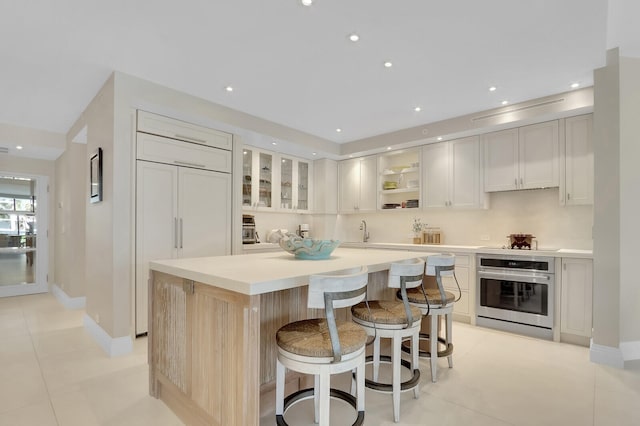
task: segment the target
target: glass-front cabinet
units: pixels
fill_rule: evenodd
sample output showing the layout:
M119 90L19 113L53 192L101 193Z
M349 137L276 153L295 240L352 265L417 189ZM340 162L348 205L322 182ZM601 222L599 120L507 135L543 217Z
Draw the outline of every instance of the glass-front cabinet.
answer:
M310 200L311 192L310 185L312 165L310 161L247 146L243 151L243 209L248 210L256 209L261 210L284 211L302 213L310 211Z

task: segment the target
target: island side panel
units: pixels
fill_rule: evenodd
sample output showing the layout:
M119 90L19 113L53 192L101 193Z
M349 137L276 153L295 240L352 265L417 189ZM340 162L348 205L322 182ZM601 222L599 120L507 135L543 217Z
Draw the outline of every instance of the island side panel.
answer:
M194 402L213 418L213 424L228 425L257 425L259 421L259 404L260 296L248 296L204 284L196 283L193 298L193 324L192 383L191 396Z
M188 425L259 425L259 404L260 296L249 296L154 271L151 284L149 346L150 378L150 394L161 399Z

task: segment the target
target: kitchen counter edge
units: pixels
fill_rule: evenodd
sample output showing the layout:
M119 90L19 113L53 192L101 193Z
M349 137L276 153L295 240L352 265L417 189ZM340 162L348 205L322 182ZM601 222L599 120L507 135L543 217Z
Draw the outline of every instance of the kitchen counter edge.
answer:
M571 249L545 250L546 249L534 250L504 249L481 246L447 245L430 245L397 243L343 242L339 247L350 248L364 248L381 249L441 252L447 252L477 254L479 253L488 254L501 254L517 256L548 256L560 258L578 258L593 259L593 254L592 250Z

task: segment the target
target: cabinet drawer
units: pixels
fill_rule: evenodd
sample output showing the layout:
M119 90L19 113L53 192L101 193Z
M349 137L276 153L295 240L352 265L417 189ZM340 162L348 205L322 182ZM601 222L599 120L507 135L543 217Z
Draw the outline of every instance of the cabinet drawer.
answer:
M469 307L469 293L464 291L461 293L461 297L459 301L455 302L453 312L457 314L469 315L470 312ZM456 295L457 297L457 293L456 291Z
M455 267L455 273L456 277L461 290L464 291L469 291L469 268L463 267ZM454 279L452 276L443 276L443 286L448 290L456 290L454 291L457 295L458 288Z
M137 131L185 141L214 147L227 150L232 150L232 134L192 124L167 117L138 110Z
M189 143L142 133L137 133L137 159L188 167L204 169L222 172L230 173L232 160L230 151Z
M456 253L455 258L455 263L456 267L459 266L468 266L470 261L470 256L466 255L457 255Z

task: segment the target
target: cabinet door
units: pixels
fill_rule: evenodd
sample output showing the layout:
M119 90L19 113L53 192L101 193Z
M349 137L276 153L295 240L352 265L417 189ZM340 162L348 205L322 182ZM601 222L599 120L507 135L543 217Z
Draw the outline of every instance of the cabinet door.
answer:
M423 147L423 177L424 199L423 204L425 208L433 208L446 207L450 199L449 194L449 156L448 143L444 142L427 145Z
M295 209L294 200L294 161L290 158L282 157L280 161L280 199L279 208L286 210Z
M592 321L592 261L589 259L570 259L562 258L562 265L561 290L561 332L588 337L591 337Z
M588 115L574 117L565 119L566 149L565 147L566 175L566 199L565 204L570 205L593 204L593 173L594 169L593 160L592 133L592 116Z
M519 176L519 189L528 189L554 187L559 186L559 154L558 121L543 123L519 128L519 159L520 163Z
M450 167L449 190L449 205L454 207L463 208L474 208L480 206L480 165L479 138L475 136L449 142L450 150L449 160Z
M510 129L502 131L491 133L482 136L485 154L484 159L485 164L484 171L484 190L487 192L514 190L518 188L518 129Z
M149 260L169 259L177 257L178 241L178 219L177 196L178 168L174 166L143 161L137 161L136 170L137 177L136 186L136 279L135 283L136 291L136 335L147 332Z
M339 205L338 207L340 213L347 213L356 211L359 201L360 173L360 159L352 159L338 162Z
M253 164L254 150L244 148L243 151L243 163L242 198L242 203L243 207L252 207L256 201L254 201L256 198L254 194L254 181Z
M143 111L138 111L137 128L138 131L199 144L207 145L227 150L232 150L232 134L196 125L164 116Z
M374 156L371 156L360 159L360 170L358 211L361 212L375 211L377 207L377 158Z
M295 188L297 190L296 205L296 209L300 211L307 211L311 209L310 200L310 174L311 174L309 162L297 161L297 184Z
M179 186L178 193L179 221L180 234L179 245L179 257L185 258L224 255L231 254L231 174L184 168L180 168L178 179Z

